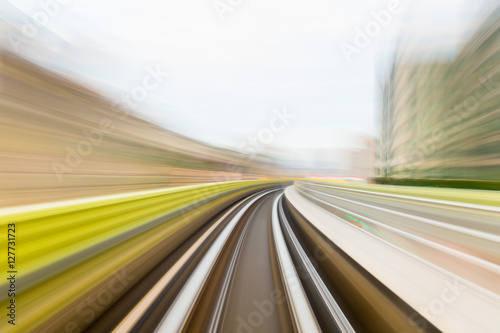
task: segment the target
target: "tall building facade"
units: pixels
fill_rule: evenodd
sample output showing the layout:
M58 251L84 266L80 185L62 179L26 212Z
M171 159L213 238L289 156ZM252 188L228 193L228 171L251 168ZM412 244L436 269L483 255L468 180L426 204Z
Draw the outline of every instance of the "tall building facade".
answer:
M498 7L482 23L463 46L453 60L429 60L415 59L410 52L402 52L396 56L381 85L381 134L377 150L376 172L380 177L429 179L459 179L500 180L500 7Z

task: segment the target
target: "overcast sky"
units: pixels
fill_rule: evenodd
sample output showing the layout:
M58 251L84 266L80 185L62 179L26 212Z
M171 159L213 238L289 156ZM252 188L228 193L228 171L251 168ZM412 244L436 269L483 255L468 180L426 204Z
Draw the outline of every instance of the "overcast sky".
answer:
M170 1L148 0L71 0L68 4L59 6L59 10L50 18L46 28L40 28L35 37L36 41L43 44L52 56L37 59L38 52L30 53L30 45L21 45L21 52L63 72L76 74L79 78L114 97L141 84L149 66L159 66L170 74L136 109L146 117L170 129L209 143L237 149L250 136L257 136L263 128L268 128L274 115L273 110L286 108L287 112L296 116L284 130L275 134L270 147L331 147L348 148L356 145L356 136L376 136L378 130L377 77L383 62L391 55L391 46L401 27L401 22L411 22L427 37L425 45L443 44L442 36L459 35L463 26L464 0L418 1L418 7L410 1L401 1L396 14L391 14L390 23L372 38L369 46L357 49L348 62L341 49L342 43L352 45L357 28L364 29L373 19L370 13L388 9L394 1L362 0L272 0L195 0ZM39 1L12 1L6 19L18 28L27 22L32 22L31 16L41 10Z

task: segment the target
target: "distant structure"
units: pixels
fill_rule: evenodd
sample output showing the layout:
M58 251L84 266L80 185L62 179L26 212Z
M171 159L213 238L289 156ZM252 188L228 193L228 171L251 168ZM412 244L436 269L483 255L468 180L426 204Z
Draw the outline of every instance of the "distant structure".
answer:
M374 175L375 153L376 146L376 142L371 138L364 138L363 143L363 147L359 149L354 149L349 152L350 156L350 166L347 175L354 177L357 177L365 179L371 179Z
M470 37L453 60L423 60L412 56L411 52L397 52L394 60L381 85L381 135L377 146L375 171L378 176L386 178L500 180L500 7L496 7Z

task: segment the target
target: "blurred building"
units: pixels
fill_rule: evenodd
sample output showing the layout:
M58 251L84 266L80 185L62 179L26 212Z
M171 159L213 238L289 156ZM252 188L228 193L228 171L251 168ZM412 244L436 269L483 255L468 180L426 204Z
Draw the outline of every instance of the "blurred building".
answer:
M500 7L496 6L470 36L460 49L457 56L452 59L416 56L414 51L399 49L396 53L394 60L381 85L381 136L377 148L376 173L382 177L407 178L500 180Z
M11 52L0 49L0 111L2 118L0 125L0 177L2 206L8 206L51 201L121 192L201 183L260 178L266 176L276 177L281 175L270 162L262 158L250 159L244 154L212 146L175 133L138 117L135 113L115 104L108 98L67 78L39 66Z

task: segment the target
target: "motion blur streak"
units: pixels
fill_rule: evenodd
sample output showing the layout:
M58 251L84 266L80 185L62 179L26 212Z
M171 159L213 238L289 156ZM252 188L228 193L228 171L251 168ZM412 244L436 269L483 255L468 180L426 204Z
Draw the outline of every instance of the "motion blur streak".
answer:
M3 49L0 55L0 78L2 82L0 105L2 112L2 122L0 126L0 150L2 158L0 173L2 206L10 206L129 191L220 181L255 179L264 174L264 166L247 161L244 155L232 151L220 149L180 136L142 119L97 93L67 79L43 69Z
M80 333L274 332L395 333L500 333L500 0L399 1L395 0L315 1L288 0L244 3L235 0L197 1L44 0L22 1L3 1L0 16L0 246L4 254L0 259L0 332Z
M381 80L381 140L379 144L377 171L382 181L391 183L392 179L412 180L417 184L424 185L426 180L449 180L444 186L454 185L451 180L459 182L455 186L473 186L474 180L479 189L500 189L500 147L499 143L500 127L500 7L497 1L483 1L469 31L453 44L428 50L415 48L415 37L402 33Z
M14 215L2 216L3 225L15 219L19 228L17 239L24 245L18 249L19 261L17 270L26 272L18 277L18 301L24 305L21 312L27 316L16 328L30 331L39 326L40 330L56 331L66 326L84 328L116 301L131 287L140 281L144 275L202 225L204 220L215 214L229 203L263 186L262 182L238 182L234 183L208 185L207 200L193 208L191 199L199 187L169 190L164 194L142 195L98 202L91 204L77 205ZM7 298L8 281L2 283L2 306L7 306L9 302ZM5 331L12 327L2 322Z

